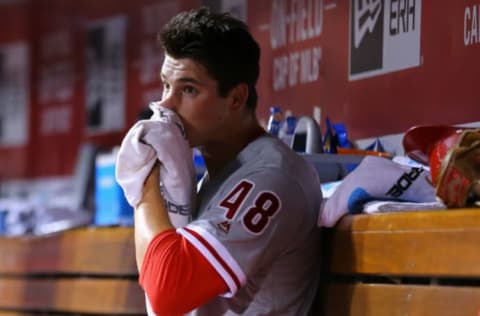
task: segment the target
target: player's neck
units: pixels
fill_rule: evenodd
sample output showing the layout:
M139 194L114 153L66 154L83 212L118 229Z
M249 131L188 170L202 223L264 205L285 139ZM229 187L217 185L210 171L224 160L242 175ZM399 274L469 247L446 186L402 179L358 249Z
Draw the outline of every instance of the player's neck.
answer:
M208 144L200 148L201 151L206 164L206 167L211 177L213 177L219 172L243 150L249 143L265 133L264 129L260 126L256 120L254 120L244 127L233 132L229 138L222 142L217 142Z

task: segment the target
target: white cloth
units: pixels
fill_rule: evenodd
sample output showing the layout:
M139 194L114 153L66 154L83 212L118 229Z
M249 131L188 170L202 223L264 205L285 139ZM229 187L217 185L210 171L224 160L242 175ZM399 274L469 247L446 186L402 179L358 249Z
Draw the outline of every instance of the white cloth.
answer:
M385 158L370 156L366 156L359 165L359 166L344 178L329 198L323 200L320 210L317 226L324 227L332 227L345 214L353 214L365 212L364 206L369 202L374 201L392 201L422 203L427 203L436 202L435 190L430 181L430 172L420 167L403 165Z
M117 156L116 165L116 179L123 190L126 198L130 205L134 207L140 202L144 183L156 161L160 161L160 187L171 222L177 228L185 225L190 221L191 213L195 203L195 176L192 151L188 143L181 120L174 112L153 102L149 105L153 112L152 117L148 120L140 120L130 129L123 140Z
M363 212L369 214L379 213L396 212L402 211L403 212L419 211L434 210L443 210L447 208L443 203L439 201L431 202L414 202L392 201L372 201L365 204L363 208Z

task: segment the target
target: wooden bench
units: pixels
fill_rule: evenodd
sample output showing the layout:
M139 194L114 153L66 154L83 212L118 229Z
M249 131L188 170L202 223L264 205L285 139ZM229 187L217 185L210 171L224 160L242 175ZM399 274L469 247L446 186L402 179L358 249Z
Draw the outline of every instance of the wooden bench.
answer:
M376 316L405 315L480 315L480 209L464 209L460 210L392 213L388 214L345 216L335 228L324 231L323 248L325 261L322 267L323 281L314 315L363 315ZM0 316L32 314L41 315L59 314L92 315L145 315L144 296L137 282L132 228L85 228L72 230L45 237L0 238Z
M138 276L135 262L133 236L133 228L85 228L71 230L44 237L0 238L0 315L60 315L88 315L145 315L144 295L137 281Z
M369 215L345 216L335 228L326 230L323 244L325 261L323 268L325 284L319 295L321 309L318 314L337 316L348 315L390 316L395 315L430 315L434 316L463 315L480 315L480 209L462 209L458 210L410 212Z

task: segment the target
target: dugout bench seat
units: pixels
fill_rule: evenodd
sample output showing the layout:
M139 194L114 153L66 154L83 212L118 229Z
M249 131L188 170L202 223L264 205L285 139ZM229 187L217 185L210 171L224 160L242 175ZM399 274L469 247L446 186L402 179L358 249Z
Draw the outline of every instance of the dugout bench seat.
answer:
M120 227L113 228L83 228L70 230L43 237L0 238L0 316L27 315L145 315L144 295L137 281L138 276L135 261L133 229Z
M325 262L323 266L324 284L318 297L319 303L318 315L335 316L347 315L358 316L362 315L375 316L417 316L421 315L442 316L480 315L480 208L451 210L408 212L368 215L344 216L335 228L325 230L323 242Z
M480 209L463 209L459 210L392 213L385 214L344 216L335 228L324 230L323 242L324 262L322 266L323 280L313 315L339 316L346 315L392 316L399 315L475 315L480 315ZM133 229L118 227L114 228L80 228L42 237L0 238L0 315L145 315L144 296L137 282L137 273L134 254Z

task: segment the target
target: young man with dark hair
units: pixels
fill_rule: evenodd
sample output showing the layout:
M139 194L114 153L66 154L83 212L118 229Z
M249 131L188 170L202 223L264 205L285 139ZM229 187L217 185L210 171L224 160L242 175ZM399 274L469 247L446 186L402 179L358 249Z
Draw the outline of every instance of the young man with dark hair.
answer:
M205 160L207 170L199 188L193 220L187 226L176 229L171 223L159 189L159 167L154 167L144 184L142 199L135 208L135 238L137 262L140 273L140 284L145 291L154 312L158 315L181 315L190 312L194 315L307 315L314 300L319 278L319 230L316 225L321 199L320 183L314 168L279 140L267 134L258 123L255 113L257 94L255 87L259 74L260 49L244 23L226 14L211 13L207 8L177 14L161 31L160 40L165 52L165 59L161 71L163 95L160 105L173 111L181 118L190 146L199 148Z

